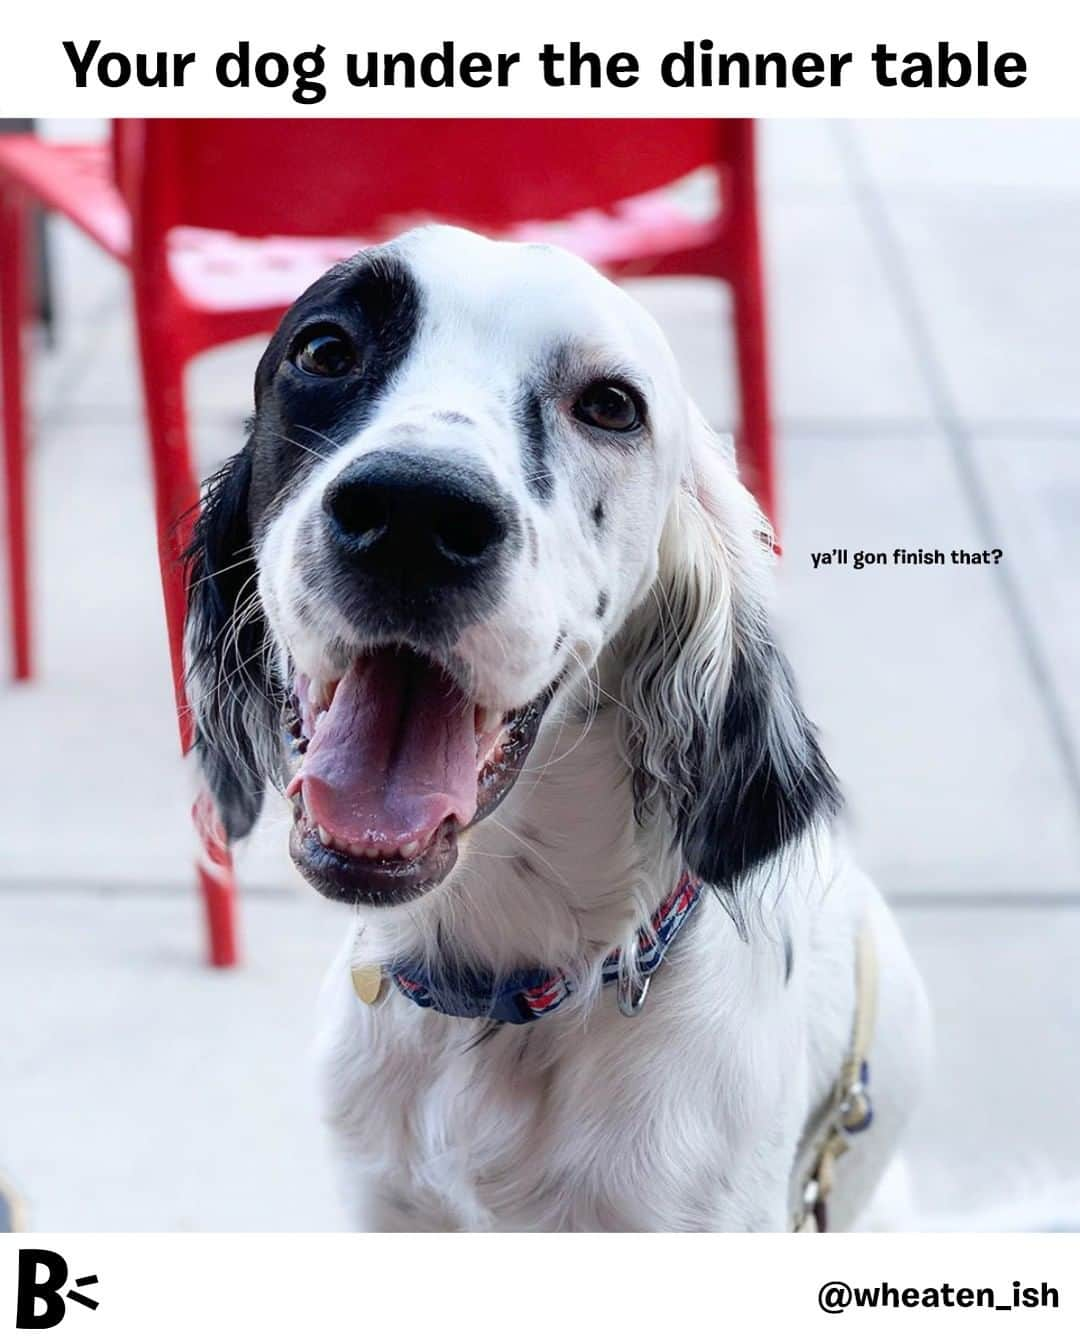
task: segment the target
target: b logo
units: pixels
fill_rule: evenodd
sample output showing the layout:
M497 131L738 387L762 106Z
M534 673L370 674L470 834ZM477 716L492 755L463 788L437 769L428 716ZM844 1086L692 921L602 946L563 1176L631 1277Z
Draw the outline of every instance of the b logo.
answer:
M65 1297L91 1309L97 1309L98 1302L72 1289L62 1295L61 1291L68 1280L68 1264L59 1253L39 1248L20 1249L16 1317L16 1328L39 1330L53 1328L63 1320L66 1313ZM74 1280L78 1288L98 1283L97 1275L88 1275ZM39 1267L44 1267L44 1276L39 1278Z

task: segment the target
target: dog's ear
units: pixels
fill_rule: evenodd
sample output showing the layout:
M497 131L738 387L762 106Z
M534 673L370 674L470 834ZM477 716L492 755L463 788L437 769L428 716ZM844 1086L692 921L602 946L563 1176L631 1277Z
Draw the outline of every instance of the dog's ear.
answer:
M693 461L665 521L655 588L628 624L621 698L627 706L627 748L634 767L635 798L639 822L661 803L671 816L686 867L723 893L734 912L738 881L801 835L817 819L833 815L840 805L837 784L797 699L789 668L772 637L765 605L773 554L770 526L721 454L720 444L695 412Z
M273 773L280 744L280 697L274 685L266 647L266 630L257 589L257 571L248 512L252 463L250 442L208 481L187 557L188 607L185 634L187 692L194 719L194 750L230 841L247 836L259 815L266 778Z

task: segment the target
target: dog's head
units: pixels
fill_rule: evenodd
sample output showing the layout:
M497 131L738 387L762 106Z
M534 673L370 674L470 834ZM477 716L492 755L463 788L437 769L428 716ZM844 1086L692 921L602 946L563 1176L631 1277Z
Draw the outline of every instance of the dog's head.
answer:
M693 870L725 886L796 836L836 799L831 779L769 637L759 596L765 525L683 391L671 353L657 327L632 299L579 260L555 248L490 242L456 228L418 230L333 268L288 311L258 367L254 424L248 444L212 481L192 549L188 630L189 680L199 759L232 839L250 831L268 781L294 802L292 855L308 881L332 897L373 902L405 901L441 883L456 861L460 835L492 811L512 786L552 704L586 673L617 674L640 822L666 814Z

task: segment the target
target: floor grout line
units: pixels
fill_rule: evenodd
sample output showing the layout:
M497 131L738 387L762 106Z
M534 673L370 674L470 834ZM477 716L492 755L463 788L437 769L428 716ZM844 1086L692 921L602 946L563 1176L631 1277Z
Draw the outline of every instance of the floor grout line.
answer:
M89 897L140 896L146 895L197 899L197 890L193 883L156 880L96 879L33 876L24 878L16 877L0 878L0 897L29 895L38 896L78 894ZM303 899L303 892L284 885L258 882L241 882L241 897L284 902Z
M827 434L848 438L864 436L869 440L885 438L908 438L930 434L941 435L942 425L933 418L864 419L795 417L785 419L782 415L775 424L780 438ZM1080 441L1080 421L1050 420L969 419L965 420L968 432L974 437L999 441L1022 440L1034 444Z
M977 910L1026 911L1059 908L1080 910L1080 888L1073 890L1018 889L998 892L966 892L958 890L918 891L890 891L886 888L882 893L891 906L901 909L922 910ZM104 898L152 895L195 900L196 889L188 882L136 881L122 879L0 878L0 897L17 896L81 895ZM241 880L241 914L244 899L249 897L259 902L298 903L308 900L303 891L285 885L260 882L246 883Z
M987 549L996 543L995 511L980 475L970 432L955 406L942 371L942 363L918 295L916 284L880 189L876 186L850 120L831 123L838 146L848 165L857 202L875 244L902 323L906 326L912 349L939 426L949 446L962 489ZM1070 785L1075 807L1080 815L1080 755L1073 740L1066 713L1026 601L1007 564L996 564L992 570L1046 716L1053 740Z
M1055 908L1080 908L1080 889L1072 891L1020 891L989 893L981 892L967 893L960 891L895 892L882 891L886 900L893 908L916 910L955 910L971 908L981 911L1014 911L1043 910Z

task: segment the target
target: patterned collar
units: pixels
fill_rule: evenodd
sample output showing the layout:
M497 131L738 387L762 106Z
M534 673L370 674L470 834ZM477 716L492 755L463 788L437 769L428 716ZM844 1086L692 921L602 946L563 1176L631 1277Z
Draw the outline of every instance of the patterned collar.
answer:
M554 1011L575 991L575 984L562 970L538 969L524 970L503 978L453 965L441 965L437 979L419 962L398 961L387 967L387 973L400 992L419 1006L449 1015L514 1024L529 1023ZM671 944L701 900L702 882L685 871L673 891L666 897L648 923L638 930L637 972L632 978L623 971L621 950L615 949L604 959L602 971L603 985L619 983L619 1007L628 1016L641 1010L651 977L662 963Z

